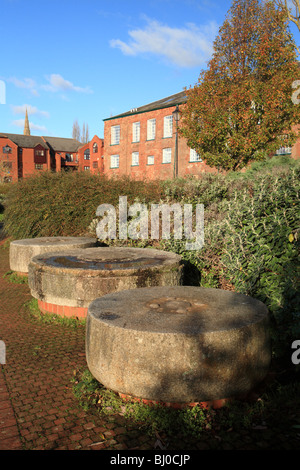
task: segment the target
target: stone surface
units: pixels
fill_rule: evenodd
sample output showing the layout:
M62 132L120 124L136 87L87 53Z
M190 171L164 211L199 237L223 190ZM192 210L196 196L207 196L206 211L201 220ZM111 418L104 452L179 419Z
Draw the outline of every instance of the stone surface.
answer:
M259 301L241 294L216 289L182 286L168 286L130 290L108 295L93 301L88 308L86 334L86 352L88 367L96 379L106 387L119 393L149 400L180 403L190 403L232 398L247 393L257 384L262 381L268 372L271 358L269 331L269 314L265 305Z
M41 237L37 238L16 240L10 243L10 252L9 256L10 266L10 270L26 274L28 271L28 267L32 257L44 253L61 251L61 250L81 248L92 247L96 246L97 241L96 238L82 237Z
M87 308L91 301L106 294L126 289L160 285L180 285L182 278L183 263L180 256L173 253L152 249L111 247L97 247L65 251L60 253L52 253L36 256L31 261L29 267L28 280L32 296L43 302L51 304L81 308Z

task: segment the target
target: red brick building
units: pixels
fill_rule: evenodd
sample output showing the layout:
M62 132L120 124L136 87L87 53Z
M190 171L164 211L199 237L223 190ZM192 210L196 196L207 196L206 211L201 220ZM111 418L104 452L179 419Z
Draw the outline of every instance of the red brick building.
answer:
M50 170L55 172L75 170L89 170L92 172L103 172L103 139L99 139L96 135L88 144L83 144L74 139L16 134L0 134L0 181L7 182L14 182L24 177L43 171Z
M0 134L0 181L9 182L14 182L21 178L25 177L42 170L52 170L54 163L50 154L50 150L47 144L41 137L15 134Z
M104 173L104 159L103 155L104 147L104 140L95 135L88 143L82 145L78 151L79 159L79 171L89 171L92 173Z
M135 178L166 179L176 176L182 177L192 175L198 177L204 172L216 172L217 169L209 167L194 150L189 148L185 139L176 133L176 122L174 112L178 106L179 112L181 105L185 103L187 98L185 92L181 92L163 99L104 120L104 172L108 175L129 175ZM300 158L300 140L292 147L285 147L276 152L285 155L290 155L294 158Z
M184 91L165 98L104 120L104 140L95 135L88 143L84 144L74 139L66 138L38 136L31 136L26 112L24 134L0 134L0 181L16 181L21 178L45 170L58 171L67 170L89 171L93 173L103 173L110 176L128 175L137 179L168 179L177 176L182 177L190 175L200 177L203 172L216 172L217 169L209 167L196 152L188 147L186 140L179 135L177 131L176 111L186 102L186 95ZM300 159L300 138L292 148L286 147L279 149L277 153L291 156L296 159Z
M177 134L177 145L176 141L176 121L173 114L177 107L180 111L180 105L186 102L185 92L181 92L166 98L104 120L104 172L108 175L129 175L138 179L167 179L175 176L200 175L204 172L216 172L217 170L208 166L195 151L187 146L186 140Z

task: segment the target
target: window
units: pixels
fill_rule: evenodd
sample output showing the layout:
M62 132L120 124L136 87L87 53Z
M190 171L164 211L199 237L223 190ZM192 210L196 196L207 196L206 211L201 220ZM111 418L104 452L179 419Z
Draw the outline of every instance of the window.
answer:
M35 169L40 170L44 169L43 168L43 164L36 163L35 165Z
M12 169L12 162L4 161L2 164L4 169L8 169L6 170Z
M96 142L93 144L93 153L98 153L98 146Z
M95 161L93 163L93 168L98 168L98 163L99 162Z
M90 150L88 149L87 148L84 152L84 160L90 160Z
M163 138L172 137L173 123L173 116L171 115L164 117L164 131Z
M73 154L66 153L66 161L69 162L73 162Z
M119 168L119 155L111 155L111 163L110 167L113 168Z
M154 163L154 156L152 155L150 156L148 156L147 159L147 165L153 165Z
M36 148L34 151L34 163L37 164L42 164L47 162L46 159L46 153L44 149Z
M202 162L202 158L200 156L194 149L190 149L190 162Z
M120 125L116 125L111 127L111 145L116 145L120 143Z
M132 166L138 166L139 164L139 152L133 152L132 155Z
M156 119L149 119L147 122L147 140L154 140L156 135Z
M139 142L140 140L140 122L134 122L132 128L132 141L135 142Z
M3 153L11 153L12 152L12 148L7 145L3 147Z
M90 166L84 166L84 170L87 171L91 170L90 169Z
M172 149L170 148L164 148L163 151L163 157L162 162L165 163L171 163L171 157Z

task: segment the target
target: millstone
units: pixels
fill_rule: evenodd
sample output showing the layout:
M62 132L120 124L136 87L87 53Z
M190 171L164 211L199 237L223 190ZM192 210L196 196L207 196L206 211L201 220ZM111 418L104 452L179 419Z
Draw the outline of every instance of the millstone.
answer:
M86 354L88 366L94 377L106 387L121 394L152 401L175 403L192 403L226 399L246 394L265 378L268 372L271 358L268 310L262 302L241 294L217 289L180 286L165 286L123 291L94 300L88 308L86 334Z
M10 249L9 257L10 265L10 270L24 274L28 274L28 267L32 257L41 254L55 251L57 252L62 250L71 249L83 248L96 246L97 242L96 238L82 237L37 237L39 238L17 240L10 242Z
M181 257L173 253L152 249L111 247L98 247L65 251L58 253L50 253L33 257L30 263L28 279L32 296L38 299L42 310L52 311L53 305L81 309L77 311L67 309L53 312L69 316L85 316L90 302L97 298L112 292L149 286L166 285L178 285L182 284L183 264Z

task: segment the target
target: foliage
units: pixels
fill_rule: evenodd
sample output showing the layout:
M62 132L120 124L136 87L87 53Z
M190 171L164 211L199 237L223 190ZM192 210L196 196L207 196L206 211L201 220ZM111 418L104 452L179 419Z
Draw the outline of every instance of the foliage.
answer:
M4 274L3 278L7 278L9 281L9 282L17 284L28 284L28 277L24 275L20 275L13 271L8 271L8 272Z
M295 106L292 101L292 84L298 77L298 65L294 41L288 29L285 12L276 8L272 2L261 2L257 0L235 0L223 25L214 43L214 53L206 71L202 71L195 87L187 90L188 101L183 108L180 132L187 140L189 146L197 151L206 161L208 165L228 170L235 170L243 168L251 161L259 161L274 153L280 147L294 144L297 135L292 131L292 125L299 120L299 106Z
M259 299L267 305L270 311L273 324L273 347L277 355L281 355L296 337L300 336L299 254L300 233L299 228L300 211L299 202L299 168L273 175L258 174L249 186L241 190L235 192L233 197L227 204L226 230L221 259L226 275L235 286L235 290Z
M280 8L283 9L287 16L287 19L291 22L295 24L299 31L300 31L300 14L299 16L300 9L300 0L273 0L275 4L276 5ZM300 50L298 46L297 48L298 54L300 54Z
M115 208L119 203L119 195L127 195L128 204L132 204L137 197L147 203L152 200L160 200L161 188L157 182L150 182L134 181L126 177L108 180L105 176L92 175L85 172L63 173L52 173L44 172L39 175L26 178L13 185L6 197L4 218L6 233L15 239L32 238L39 236L77 236L87 234L88 228L95 215L97 207L104 203L112 204Z

